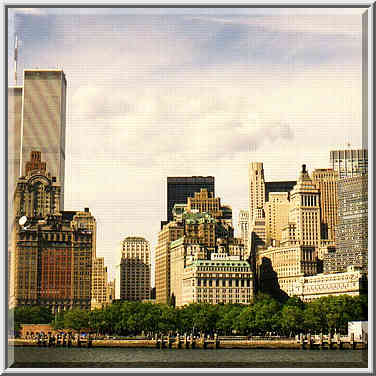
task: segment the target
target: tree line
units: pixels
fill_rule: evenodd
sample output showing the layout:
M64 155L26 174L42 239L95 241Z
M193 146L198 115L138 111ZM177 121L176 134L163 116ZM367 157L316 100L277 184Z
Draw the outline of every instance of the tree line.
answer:
M190 304L183 307L175 308L169 305L126 301L113 303L102 309L87 310L75 309L64 311L54 315L45 307L21 307L14 309L14 326L17 331L22 323L50 323L54 329L71 329L79 331L90 331L99 335L109 335L124 336L145 334L149 335L175 333L199 334L200 333L226 335L264 335L268 333L284 336L291 336L299 333L316 332L331 333L335 332L347 333L347 326L349 321L367 320L368 304L366 295L352 297L347 295L323 297L307 303L302 302L299 298L293 297L282 303L265 294L259 294L250 305L232 304Z

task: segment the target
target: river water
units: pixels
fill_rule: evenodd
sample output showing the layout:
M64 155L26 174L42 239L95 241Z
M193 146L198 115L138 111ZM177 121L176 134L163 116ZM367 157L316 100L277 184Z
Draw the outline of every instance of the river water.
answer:
M247 349L187 349L113 348L62 348L26 347L9 347L9 358L13 359L13 353L15 362L9 367L65 368L69 367L128 368L144 367L151 368L169 367L190 368L200 367L209 368L227 367L234 368L244 367L251 368L338 368L367 368L367 352L360 350L307 350Z

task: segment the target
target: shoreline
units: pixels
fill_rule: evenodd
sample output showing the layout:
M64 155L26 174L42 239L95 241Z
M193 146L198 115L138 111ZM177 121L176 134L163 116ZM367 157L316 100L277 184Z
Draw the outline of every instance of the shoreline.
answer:
M71 347L98 348L135 348L174 349L341 349L364 350L367 348L366 344L360 342L356 342L352 344L344 342L340 344L334 343L329 344L323 343L322 345L314 343L311 344L298 342L296 339L286 340L219 340L215 343L214 341L205 342L201 341L197 341L194 343L172 342L153 340L92 340L90 344L84 342L79 345L73 343ZM67 347L69 346L57 345L50 346L38 344L37 340L23 339L8 339L8 345L16 347Z

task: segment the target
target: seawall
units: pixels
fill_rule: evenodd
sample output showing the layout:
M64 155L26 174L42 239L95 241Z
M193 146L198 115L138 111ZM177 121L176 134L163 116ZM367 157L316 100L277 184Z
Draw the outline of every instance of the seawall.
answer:
M314 345L310 346L304 345L294 339L284 339L278 340L275 339L271 340L218 340L216 344L214 341L196 341L192 347L192 343L187 344L183 342L163 341L163 342L155 340L92 340L89 347L106 348L166 348L164 349L173 348L190 349L195 348L214 349L212 348L233 349L321 349L330 349L365 349L366 345L360 342L353 344L343 342L339 348L334 344L331 346L320 346ZM41 346L36 340L26 339L9 339L8 344L12 346ZM87 347L87 343L83 342L80 346ZM73 342L71 347L77 347L77 343ZM44 347L48 346L46 343Z

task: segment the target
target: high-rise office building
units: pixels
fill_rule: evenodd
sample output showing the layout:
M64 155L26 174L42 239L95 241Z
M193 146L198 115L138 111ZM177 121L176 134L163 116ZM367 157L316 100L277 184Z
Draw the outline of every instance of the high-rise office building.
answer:
M11 274L10 308L21 305L40 305L50 307L53 311L76 307L90 309L91 290L92 254L93 236L92 232L79 227L75 216L77 212L60 212L60 187L52 175L46 172L46 165L42 160L40 152L32 150L30 163L25 164L26 175L19 178L15 192L14 209L15 220L12 235L12 246L13 252Z
M107 269L104 265L104 257L98 258L93 258L92 271L92 279L91 302L91 309L100 309L106 305L107 301L107 294L108 290L107 281L108 276Z
M115 297L115 281L108 281L108 275L107 268L104 264L104 257L98 258L93 258L92 269L92 278L91 301L91 309L101 309L107 305L111 304Z
M324 273L339 272L345 271L347 267L351 265L361 267L364 272L368 273L368 174L340 179L338 183L338 224L336 228L336 250L325 255L324 260Z
M338 176L338 172L331 169L315 169L312 174L312 180L316 187L320 193L321 226L321 237L335 242L335 229L338 222L338 195L337 190Z
M267 245L271 245L273 241L280 242L282 239L282 229L288 222L288 216L290 205L288 198L289 194L286 192L270 192L269 197L269 201L265 203L264 207L265 209L265 219L266 241Z
M114 280L107 282L107 301L110 305L115 298L115 280Z
M216 244L216 219L207 213L196 213L186 212L183 216L182 222L184 226L184 231L185 235L189 238L197 239L201 244L209 248L214 248Z
M320 216L320 195L318 190L310 178L305 165L304 164L296 185L290 194L290 199L291 205L289 213L289 223L294 223L296 226L296 238L301 245L309 245L320 246L321 235Z
M92 248L93 258L97 257L96 256L96 229L97 229L95 217L90 213L89 208L85 208L84 211L77 211L74 216L72 225L72 227L73 225L75 230L79 230L89 232L92 234Z
M158 241L155 253L155 276L156 298L156 303L169 303L170 299L170 244L184 235L184 223L172 221L162 227L162 229L158 235Z
M290 202L288 216L288 221L282 229L280 246L271 246L266 249L262 249L257 253L256 258L261 289L265 292L272 293L280 289L291 296L293 289L293 283L302 276L313 275L317 274L318 258L318 248L321 244L320 229L320 217L319 192L310 178L305 165L303 165L296 184L290 195Z
M204 188L209 192L215 195L215 181L214 177L210 176L205 177L201 176L193 176L191 177L167 177L167 222L173 220L173 216L172 211L175 204L187 204L187 197L194 197L194 194Z
M122 241L120 271L120 299L122 300L141 301L150 298L151 282L151 269L150 246L148 241L142 237L135 237L127 237Z
M347 150L338 150L330 152L330 167L334 170L338 172L340 179L359 175L364 174L368 172L368 149L349 149Z
M10 296L10 286L12 262L12 256L13 256L11 244L12 235L11 232L14 227L14 195L18 177L19 177L20 155L20 151L22 107L22 87L8 87L8 130L7 134L8 140L8 189L7 193L8 213L7 223L8 243L8 278L9 284L8 299Z
M22 95L23 91L22 87L8 87L8 160L8 204L13 205L13 200L14 190L16 186L18 177L20 176L20 159L21 137L22 109ZM12 213L11 209L8 213ZM10 220L8 224L12 224Z
M251 162L249 166L249 222L251 226L257 216L259 217L259 209L263 209L265 201L265 183L264 174L263 163L259 162Z
M240 234L240 238L243 240L244 248L245 253L248 254L249 244L249 211L247 210L240 210L239 213L238 225L238 229Z
M271 182L265 182L265 200L267 203L270 199L270 194L272 193L283 192L288 193L288 197L289 199L289 194L292 189L293 189L297 182L295 181L275 181Z
M15 144L20 143L20 161L18 177L25 173L25 164L29 157L31 151L38 151L42 153L46 162L51 175L56 177L61 188L60 205L62 211L64 207L65 156L66 109L66 91L67 85L64 72L60 69L28 69L24 71L24 78L22 94L21 125L20 136L19 140L15 139ZM13 151L17 152L18 144Z
M218 248L224 250L219 256L228 256L232 259L243 260L244 256L244 246L242 240L233 237L234 233L232 223L232 209L228 206L222 206L220 199L204 189L194 193L193 197L187 197L187 205L175 204L173 211L175 220L164 226L158 237L158 244L156 250L156 266L155 270L156 292L156 300L163 303L170 302L181 306L182 298L182 278L188 256L199 257L204 260L209 260ZM231 269L227 262L223 257L223 262ZM188 301L197 302L189 297Z
M210 213L213 217L219 217L222 215L220 197L214 197L214 193L210 192L206 188L201 188L199 192L195 192L192 196L187 197L187 211L191 212L193 211Z

